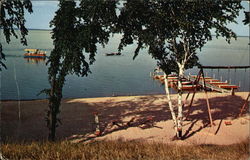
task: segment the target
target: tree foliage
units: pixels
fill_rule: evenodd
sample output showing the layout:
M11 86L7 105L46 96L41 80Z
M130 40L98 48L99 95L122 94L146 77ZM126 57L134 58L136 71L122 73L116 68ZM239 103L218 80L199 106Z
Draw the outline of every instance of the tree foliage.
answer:
M52 51L48 61L49 67L48 71L49 77L49 82L51 87L47 92L49 95L49 106L47 114L47 124L50 131L49 136L49 140L55 140L55 129L58 125L58 120L57 116L59 112L60 102L61 102L63 86L65 81L65 77L69 74L75 74L79 76L87 76L90 71L89 65L95 61L94 57L97 49L96 45L100 44L104 45L108 42L112 26L108 21L116 19L116 14L115 9L116 1L90 0L85 0L80 2L79 7L73 0L69 1L60 0L59 4L59 8L54 18L51 22L51 26L54 27L52 31L52 38L54 42L54 48ZM85 53L89 53L89 58L85 58Z
M207 41L212 40L212 36L211 29L214 29L217 37L221 36L226 38L226 41L230 42L231 37L236 38L235 32L226 27L226 23L234 22L241 8L240 2L222 1L189 1L185 0L179 1L173 1L155 0L156 1L147 0L143 1L138 0L134 1L127 1L124 5L122 12L119 18L119 22L118 26L123 36L121 43L121 47L130 44L135 40L138 42L138 47L135 52L135 56L137 56L139 50L143 47L149 47L149 54L158 61L158 65L169 74L172 71L178 73L178 67L177 62L182 62L185 58L185 49L188 50L190 56L185 66L186 69L198 64L198 58L196 54L197 49L201 49Z
M245 14L245 19L243 21L245 25L249 24L250 22L250 12L248 11L249 12L244 12Z
M230 29L226 27L227 24L232 22L236 23L235 19L242 8L240 1L222 1L186 0L174 1L154 0L156 1L148 0L141 1L139 0L134 1L128 0L124 3L124 6L119 17L118 29L123 35L121 42L120 49L129 44L132 44L134 40L139 44L135 52L135 58L138 54L140 49L144 47L149 47L148 52L156 60L158 65L165 73L167 75L173 72L178 73L178 114L176 115L170 103L171 99L168 100L177 133L177 137L181 139L182 122L183 118L182 109L182 88L181 79L183 78L185 69L191 68L200 64L197 54L197 50L202 48L212 37L211 29L215 30L216 37L220 36L224 37L229 44L231 38L236 38L236 34Z
M197 56L197 50L201 49L212 37L211 29L214 29L217 37L220 36L225 37L226 41L230 43L230 38L236 38L235 32L226 27L227 23L234 22L241 8L240 1L201 0L183 0L177 1L155 0L124 0L120 6L117 1L111 0L81 0L79 6L72 0L66 1L60 0L59 7L55 17L51 23L54 28L53 31L54 48L49 58L49 80L51 87L48 91L49 95L48 125L50 130L50 140L54 140L55 136L55 128L57 125L57 115L59 112L60 103L62 96L62 91L66 75L74 73L79 76L87 76L90 71L89 65L95 61L94 57L96 53L98 43L104 45L108 43L111 33L119 33L123 36L119 46L119 50L128 45L137 42L134 59L142 48L148 47L148 53L156 60L159 67L167 74L175 71L181 79L185 70L199 64L199 60ZM176 125L181 128L182 115L181 100L178 103L178 115ZM181 98L181 85L178 85L179 100ZM89 60L85 58L84 53L89 53ZM118 6L120 11L118 15Z
M32 13L32 4L30 0L0 0L0 32L3 32L3 34L5 38L7 43L9 43L11 39L11 36L15 36L13 37L18 38L16 31L16 29L20 30L21 35L20 36L20 41L23 45L27 45L27 42L25 37L28 33L28 31L25 26L25 20L24 16L25 12L25 8L29 13ZM6 68L6 67L2 61L3 60L5 60L5 56L2 49L2 45L0 42L0 72L2 67Z

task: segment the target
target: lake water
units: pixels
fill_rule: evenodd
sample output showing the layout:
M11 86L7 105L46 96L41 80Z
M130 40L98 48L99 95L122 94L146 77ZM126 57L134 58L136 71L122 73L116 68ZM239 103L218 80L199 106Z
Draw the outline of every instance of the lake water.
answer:
M132 60L133 54L136 47L137 46L133 45L126 47L121 56L105 56L105 53L116 52L119 41L119 35L116 35L105 48L98 47L98 52L96 56L96 62L91 67L92 74L87 77L78 77L74 75L68 75L63 92L64 98L89 97L96 97L126 95L164 94L164 87L150 77L150 74L156 66L156 61L151 58L151 56L147 54L147 50L142 50L139 55L135 60ZM25 48L38 48L44 50L46 50L48 55L53 48L50 31L34 30L29 30L28 42L28 46L22 46L19 42L19 40L13 39L10 44L7 44L1 35L1 41L3 45L3 49L6 56L6 62L7 70L3 70L0 74L1 78L1 88L0 96L2 100L11 99L37 99L46 98L45 94L37 96L40 91L46 88L49 88L47 77L47 67L44 61L35 62L35 61L24 59L23 56ZM249 65L249 37L238 37L237 41L233 41L229 46L223 38L216 39L214 36L214 40L209 42L202 50L199 54L200 62L204 65ZM208 76L212 76L216 78L229 81L233 84L240 85L240 91L250 91L249 79L250 75L249 69L231 70L209 70L205 70ZM198 70L199 69L196 68L186 71L186 73L197 74Z

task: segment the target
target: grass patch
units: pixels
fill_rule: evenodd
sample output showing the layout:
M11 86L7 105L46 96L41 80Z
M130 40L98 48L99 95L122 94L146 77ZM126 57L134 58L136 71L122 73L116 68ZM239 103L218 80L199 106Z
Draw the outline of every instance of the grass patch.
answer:
M140 141L117 141L104 141L96 142L85 144L73 144L66 141L52 143L50 142L38 142L18 144L10 143L6 143L1 145L1 151L5 158L13 160L22 159L29 160L81 160L79 159L88 160L93 160L97 159L104 160L125 160L130 159L147 160L158 160L165 159L163 160L182 159L215 159L222 160L249 159L249 141L247 140L243 142L237 144L224 146L212 145L184 146L177 146L158 143L148 143Z

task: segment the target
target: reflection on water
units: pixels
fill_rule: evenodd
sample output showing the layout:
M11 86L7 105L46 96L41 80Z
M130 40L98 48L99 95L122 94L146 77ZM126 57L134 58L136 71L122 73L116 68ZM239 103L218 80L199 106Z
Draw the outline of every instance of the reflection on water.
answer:
M117 95L133 95L156 94L164 94L164 87L150 77L150 72L152 72L156 66L156 61L148 54L146 49L142 50L139 55L135 60L132 60L136 45L131 45L125 48L121 56L105 56L105 53L117 52L120 37L118 35L113 38L105 48L98 46L98 52L96 56L96 62L90 68L92 72L88 77L78 77L74 75L67 75L65 85L63 91L64 98L77 97L97 97ZM46 88L49 88L47 70L46 59L35 58L23 58L23 48L40 48L46 51L49 55L53 47L50 31L40 31L34 30L29 31L28 42L29 46L22 46L18 40L13 39L9 45L3 43L4 51L6 55L6 59L5 63L8 69L1 72L1 86L0 99L18 99L16 83L19 86L21 99L33 99L46 98L45 95L36 96L40 91ZM248 37L238 37L238 41L233 41L230 45L226 43L224 39L221 38L212 40L204 46L198 56L202 65L240 65L249 65L249 54ZM240 85L240 91L250 91L250 86L249 81L250 73L249 69L229 70L212 70L208 69L203 71L209 76L223 81L227 80L233 84ZM198 74L198 68L194 68L185 72L188 74Z
M45 59L47 59L45 57L41 57L39 58L23 58L25 59L27 63L32 64L45 63Z

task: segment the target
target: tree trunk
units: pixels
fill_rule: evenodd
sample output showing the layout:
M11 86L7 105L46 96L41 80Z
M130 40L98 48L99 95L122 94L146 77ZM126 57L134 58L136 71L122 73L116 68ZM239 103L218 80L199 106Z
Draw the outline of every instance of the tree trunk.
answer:
M184 74L184 65L179 65L179 69L178 82L178 109L177 124L177 138L182 138L182 126L183 116L182 101L182 84L181 79L183 78Z
M168 81L166 73L164 73L164 77L165 87L165 91L167 96L169 107L172 117L174 123L174 127L177 132L177 122L175 113L173 108L172 101L170 95L168 84Z
M55 136L56 124L56 120L55 103L56 100L55 95L55 79L54 77L52 78L51 87L49 103L48 113L47 115L48 121L47 123L49 130L48 140L51 141L55 141Z
M50 116L49 120L50 118L49 123L49 133L48 140L51 141L55 141L55 137L56 127L56 114L54 110L54 108L52 108L51 112L50 110L50 115L48 116Z

